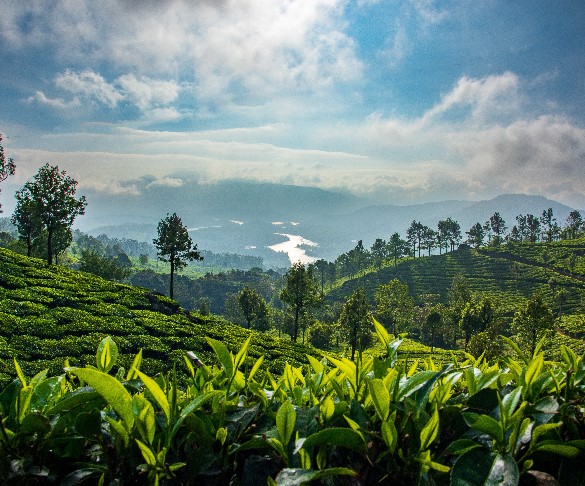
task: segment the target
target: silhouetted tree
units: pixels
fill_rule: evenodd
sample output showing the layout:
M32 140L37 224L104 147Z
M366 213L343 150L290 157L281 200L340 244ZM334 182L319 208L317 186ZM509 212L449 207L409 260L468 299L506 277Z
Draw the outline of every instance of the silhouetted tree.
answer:
M351 295L343 307L340 318L340 326L344 329L351 347L351 359L354 360L355 352L359 347L364 348L369 346L371 333L370 311L370 307L365 290L360 288Z
M285 277L285 286L281 292L280 298L288 307L293 316L293 320L292 341L297 342L300 321L304 313L306 313L316 306L320 301L320 293L314 278L310 267L306 267L301 262L297 262L290 268Z
M6 158L3 146L0 144L0 182L3 182L9 176L13 175L15 172L15 166L14 162L12 158ZM2 141L2 134L0 134L0 142ZM2 213L1 204L0 205L0 213Z
M397 279L393 279L389 284L381 285L376 293L375 298L377 307L376 311L382 323L395 335L402 331L413 317L414 301L411 295L407 284L401 282Z
M174 277L175 271L179 271L186 266L188 261L203 259L188 233L189 232L175 212L159 222L158 227L158 237L152 241L158 251L159 260L170 263L170 298L173 299Z
M527 301L521 308L516 311L512 324L512 331L516 334L521 346L523 346L533 355L537 344L544 334L553 328L555 319L550 308L544 301L541 296L537 294Z
M468 236L467 242L469 243L477 249L482 246L485 236L485 231L482 225L478 222L469 229L466 233Z

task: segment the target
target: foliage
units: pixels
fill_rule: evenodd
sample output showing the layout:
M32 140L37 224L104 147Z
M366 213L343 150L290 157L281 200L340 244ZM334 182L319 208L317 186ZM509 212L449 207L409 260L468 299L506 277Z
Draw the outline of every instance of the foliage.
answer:
M396 335L400 332L406 331L405 327L412 318L414 302L407 284L402 283L397 279L393 279L390 283L382 285L379 287L375 295L375 299L377 307L376 312L380 320L383 320L384 324Z
M84 196L78 199L75 198L77 181L66 175L66 171L59 171L58 166L51 166L45 163L35 175L32 182L27 182L17 194L17 204L14 215L13 221L16 225L20 235L29 243L30 239L38 237L46 230L47 254L47 262L52 265L54 253L54 237L59 233L68 232L77 216L84 214L87 203Z
M4 147L0 144L0 182L6 180L8 176L14 175L15 171L15 164L12 158L8 158L5 156ZM0 142L2 141L2 134L0 134ZM0 204L0 213L2 212Z
M262 296L257 292L249 287L245 287L238 295L238 303L241 311L245 319L249 329L253 328L260 331L267 331L270 327L270 319L269 310L266 302Z
M53 374L60 369L65 359L76 365L85 365L96 346L106 334L110 335L119 348L119 363L127 367L138 350L143 347L144 370L153 374L168 371L184 351L191 350L204 359L211 356L211 350L204 336L231 343L236 347L251 335L256 336L248 354L251 366L261 355L265 355L272 370L282 370L286 361L296 366L305 360L306 352L320 357L320 352L310 347L281 340L267 334L250 331L218 317L187 313L169 298L146 290L105 280L92 274L76 272L57 266L49 266L41 260L27 258L5 249L0 249L0 364L0 385L5 385L14 371L13 356L18 359L24 372L33 375L46 368Z
M536 294L526 302L524 306L515 313L512 327L520 342L523 347L532 354L535 349L537 344L547 332L552 330L554 322L554 316L549 306L545 303L540 295Z
M170 298L173 299L173 293L174 273L187 265L187 261L194 260L201 260L202 258L191 238L188 233L189 232L175 212L159 222L158 227L158 238L154 239L152 243L156 246L160 260L170 263Z
M495 484L516 486L544 473L563 484L582 484L585 478L581 464L585 456L583 417L585 369L584 358L563 347L560 362L546 362L538 348L531 357L517 349L519 360L509 358L500 367L472 357L440 367L428 360L421 369L398 362L397 352L402 340L392 340L383 326L374 321L374 327L386 354L380 358L359 357L356 362L331 356L320 360L308 354L306 366L285 365L281 374L275 375L264 368L265 359L261 357L244 370L253 342L248 338L234 355L221 341L207 339L214 355L203 361L191 352L184 355L182 363L190 379L181 386L176 371L154 377L144 370L144 355L139 351L126 369L118 367L119 355L112 338L101 339L91 367L65 366L65 373L52 376L44 370L29 378L15 360L15 379L0 392L1 425L0 442L0 478L5 483L24 484L42 481L60 484L79 484L85 481L103 484L258 484L299 485L319 480L322 484L383 484L391 478L394 484Z
M304 265L300 262L296 262L289 270L286 275L286 283L280 295L280 299L287 305L289 310L293 316L293 325L292 338L293 342L297 342L300 321L306 313L310 312L320 301L321 296L317 285L313 277L312 269Z
M346 336L351 348L351 360L354 360L356 350L368 348L371 340L370 337L371 333L369 324L370 308L366 293L363 289L357 289L349 298L342 308L339 324L341 328Z
M121 280L129 276L130 272L128 268L125 268L119 265L115 259L111 259L91 249L82 249L79 265L79 271L88 272L109 280Z

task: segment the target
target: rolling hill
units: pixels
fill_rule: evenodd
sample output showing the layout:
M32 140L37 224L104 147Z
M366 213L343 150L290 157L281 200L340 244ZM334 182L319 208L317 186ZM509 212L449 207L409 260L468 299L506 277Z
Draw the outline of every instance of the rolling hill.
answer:
M153 374L169 370L175 362L180 361L185 351L194 351L204 362L211 357L211 349L205 338L209 337L223 341L233 350L252 333L253 337L249 352L250 362L263 355L275 370L282 369L285 362L297 365L306 360L305 354L322 355L318 350L245 329L216 317L204 317L186 312L174 301L145 289L115 283L91 275L55 266L50 268L43 261L29 258L0 248L0 369L0 385L6 384L15 374L13 358L17 359L26 374L32 375L46 368L52 373L61 372L66 357L74 365L95 364L95 351L99 343L106 335L110 335L118 346L121 355L119 362L128 369L135 354L143 348L143 370Z

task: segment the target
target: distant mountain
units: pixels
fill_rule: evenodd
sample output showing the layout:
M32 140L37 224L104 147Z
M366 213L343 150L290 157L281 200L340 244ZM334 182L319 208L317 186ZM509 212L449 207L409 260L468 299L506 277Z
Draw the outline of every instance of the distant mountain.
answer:
M310 187L228 180L215 183L206 183L198 181L189 181L178 187L148 184L139 187L131 194L105 195L97 193L87 195L89 203L86 218L79 223L85 231L97 227L133 223L156 223L168 213L177 212L186 225L195 227L212 225L216 219L237 220L247 222L258 220L265 221L292 221L326 217L331 214L349 212L365 205L364 201L354 196Z
M101 233L118 238L128 238L150 242L156 235L156 224L168 213L175 212L180 215L200 249L221 253L235 253L262 257L267 266L280 268L289 264L286 254L275 252L267 247L287 240L286 234L299 235L319 245L315 247L305 246L304 250L312 257L330 260L354 247L358 240L362 240L368 248L376 238L388 239L395 231L404 236L413 219L435 229L439 220L450 217L459 222L463 235L475 223L485 223L495 212L499 212L510 229L516 222L515 217L519 214L533 214L539 217L546 208L552 207L558 223L562 226L572 208L544 197L519 194L502 195L485 201L462 201L456 200L410 205L371 205L365 200L350 195L308 187L237 181L226 181L210 184L192 180L177 188L148 184L139 188L139 195L116 195L106 198L96 194L94 199L88 195L89 204L86 217L79 219L82 230L94 235Z
M565 205L541 196L537 196L518 194L501 195L489 200L477 202L466 207L455 213L453 217L458 221L464 229L468 229L477 222L484 223L497 211L504 220L509 229L517 223L515 218L520 214L532 214L535 216L540 217L543 211L552 208L555 217L559 225L563 226L569 214L574 208Z

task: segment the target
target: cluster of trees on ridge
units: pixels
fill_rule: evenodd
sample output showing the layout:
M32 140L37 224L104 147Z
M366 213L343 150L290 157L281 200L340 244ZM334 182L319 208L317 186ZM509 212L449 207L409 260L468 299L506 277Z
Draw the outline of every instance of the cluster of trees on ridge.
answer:
M538 294L518 308L512 322L504 323L492 298L486 295L472 294L462 277L454 280L448 306L437 303L437 297L430 294L424 296L422 306L416 306L407 285L395 279L377 289L373 307L363 289L358 289L343 302L324 307L325 282L349 275L355 275L369 266L381 266L405 257L421 257L421 252L452 251L462 242L461 229L456 221L449 218L438 222L436 231L413 220L404 240L395 232L387 243L378 238L368 251L360 240L355 248L337 258L335 262L318 261L311 265L295 264L272 290L275 298L269 303L259 291L248 286L229 296L224 304L224 313L228 318L249 328L288 334L293 341L308 339L313 345L326 349L346 344L350 347L352 358L359 347L366 347L371 343L370 316L373 312L393 334L408 332L432 346L457 347L457 339L463 339L465 349L498 351L494 337L501 333L515 334L529 349L533 349L542 333L553 328L554 315L550 305ZM49 265L70 246L73 238L71 227L76 216L84 214L87 203L84 196L75 199L77 182L55 167L45 164L29 183L16 193L17 204L12 219L30 257L35 248L44 248ZM506 223L497 211L484 225L477 223L468 230L466 243L479 248L487 237L489 246L498 246L505 242L516 243L547 241L578 236L583 228L583 219L578 211L571 212L564 228L560 229L550 207L538 218L532 215L518 215L510 233L506 234ZM153 242L159 259L170 264L169 296L173 299L175 274L191 261L202 260L201 254L178 215L172 213L158 223L158 237ZM105 255L91 238L85 238L85 248L81 251L79 269L97 273L117 281L129 277L132 264L122 249L114 247L110 250L115 255ZM1 152L0 181L15 173L14 161L5 158L3 148ZM209 312L209 305L203 300L199 311ZM146 260L149 256L144 252L139 259Z

